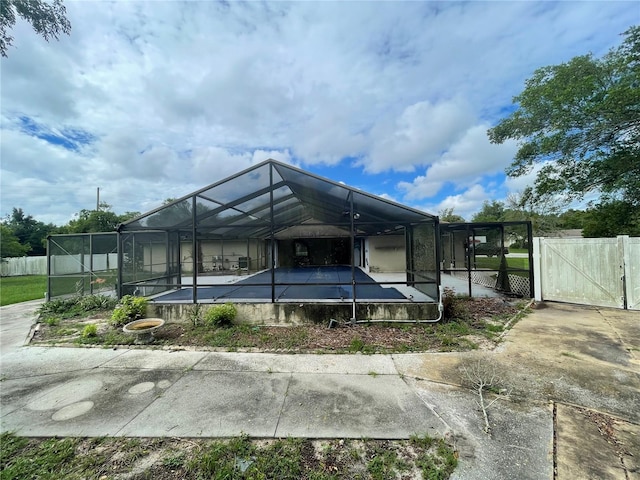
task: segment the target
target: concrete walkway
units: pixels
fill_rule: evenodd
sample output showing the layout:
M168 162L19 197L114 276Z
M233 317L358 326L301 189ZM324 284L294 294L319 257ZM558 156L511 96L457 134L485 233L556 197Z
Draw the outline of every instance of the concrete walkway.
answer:
M460 451L460 464L453 479L543 479L556 478L637 478L640 453L638 348L639 316L626 312L557 306L535 312L517 324L497 351L442 354L385 355L285 355L127 349L23 347L38 302L0 308L0 430L31 436L134 436L223 437L245 433L255 437L408 438L412 433L449 437ZM489 411L493 436L486 436L474 393L461 386L460 366L475 361L494 362L509 374L508 382L514 391L511 401L497 401ZM603 421L609 421L608 438L600 434ZM599 411L615 415L598 417Z

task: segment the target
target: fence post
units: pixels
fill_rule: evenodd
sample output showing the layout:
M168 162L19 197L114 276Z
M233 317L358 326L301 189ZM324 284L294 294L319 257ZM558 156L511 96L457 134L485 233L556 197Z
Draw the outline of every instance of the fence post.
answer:
M630 295L630 283L627 272L630 271L631 266L629 256L629 236L625 235L617 237L618 243L618 252L620 264L623 297L622 300L622 306L624 309L628 309L628 303Z
M538 237L533 237L533 261L534 283L534 297L535 301L543 301L542 290L542 276L541 272L542 270L541 266L542 260L542 251L544 238Z

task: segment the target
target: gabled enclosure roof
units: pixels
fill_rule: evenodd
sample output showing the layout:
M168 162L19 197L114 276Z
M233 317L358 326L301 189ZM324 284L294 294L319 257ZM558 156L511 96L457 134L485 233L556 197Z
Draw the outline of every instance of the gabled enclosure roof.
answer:
M271 159L269 159L239 173L169 203L120 225L117 229L122 232L152 230L187 232L193 230L195 224L198 234L216 238L267 238L272 231L277 232L295 225L313 222L330 225L339 225L349 228L351 208L357 233L368 235L393 232L409 224L434 222L435 216L364 192Z

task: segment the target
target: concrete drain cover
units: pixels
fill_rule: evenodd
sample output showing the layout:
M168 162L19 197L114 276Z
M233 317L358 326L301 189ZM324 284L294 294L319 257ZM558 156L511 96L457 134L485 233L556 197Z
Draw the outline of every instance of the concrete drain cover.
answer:
M29 409L38 411L56 409L81 401L99 392L103 385L102 381L95 379L78 379L62 384L50 389L37 399L29 403L26 407Z
M155 385L154 382L144 382L137 384L129 388L128 392L135 395L143 393L149 391L153 389Z
M69 420L76 417L83 415L91 410L94 406L94 402L90 401L84 401L80 402L77 402L62 408L52 415L52 419L55 421L62 421Z

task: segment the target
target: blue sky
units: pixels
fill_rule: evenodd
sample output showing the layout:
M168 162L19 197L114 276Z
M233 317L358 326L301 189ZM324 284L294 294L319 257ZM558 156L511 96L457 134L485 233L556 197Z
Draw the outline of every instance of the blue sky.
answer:
M193 2L161 1L139 2L66 1L67 13L72 25L71 36L47 43L20 20L12 32L15 45L1 61L1 215L18 206L41 221L65 224L81 209L95 207L96 187L115 212L151 210L167 198L182 196L270 157L434 214L448 207L469 220L485 200L502 200L526 187L534 177L505 178L503 172L518 148L515 142L491 146L485 132L513 109L512 100L536 68L561 63L588 51L599 57L621 41L620 33L640 22L640 8L636 1L540 2Z

